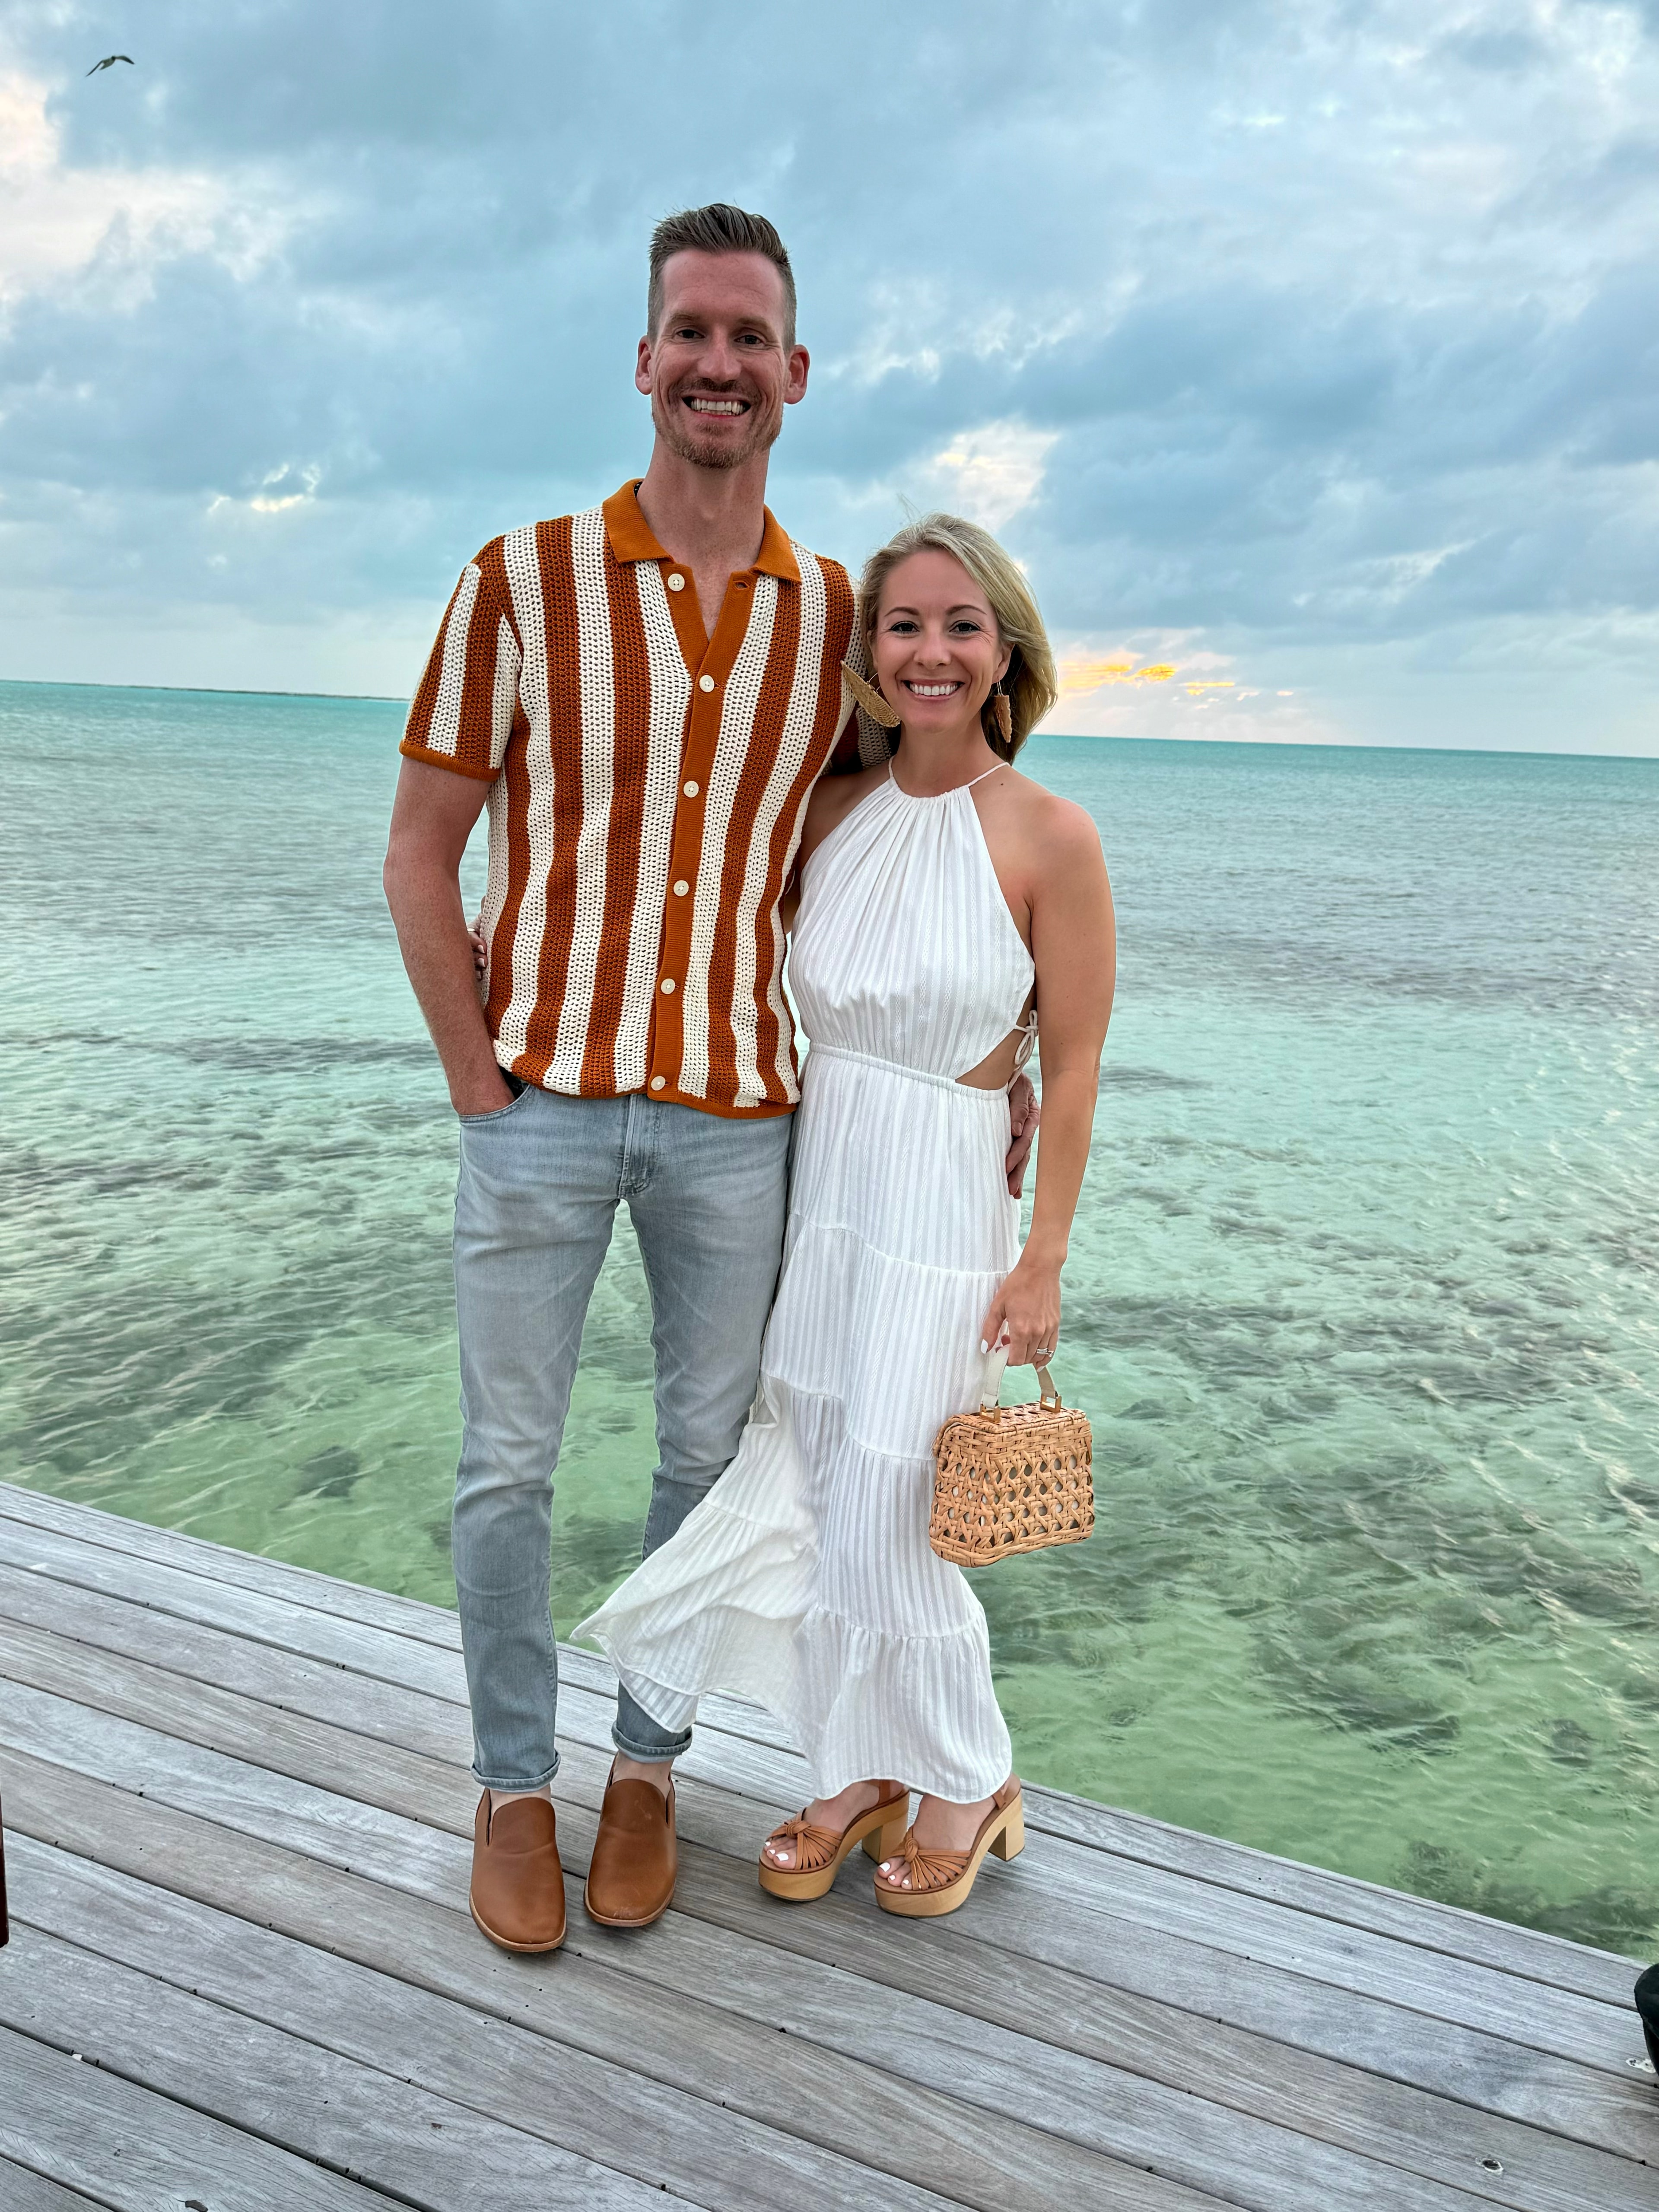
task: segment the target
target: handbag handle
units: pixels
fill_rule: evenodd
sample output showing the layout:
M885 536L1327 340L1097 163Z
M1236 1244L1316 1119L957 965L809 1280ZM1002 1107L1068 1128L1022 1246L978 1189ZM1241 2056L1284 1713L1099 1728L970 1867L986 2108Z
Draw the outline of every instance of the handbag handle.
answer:
M1008 1361L1008 1352L1006 1346L998 1345L982 1357L981 1411L993 1410L998 1407L1003 1378Z
M983 1356L981 1411L998 1410L1002 1382L1008 1362L1008 1349L1000 1346ZM1061 1401L1048 1365L1044 1364L1036 1368L1041 1392L1041 1403L1045 1410L1060 1410Z

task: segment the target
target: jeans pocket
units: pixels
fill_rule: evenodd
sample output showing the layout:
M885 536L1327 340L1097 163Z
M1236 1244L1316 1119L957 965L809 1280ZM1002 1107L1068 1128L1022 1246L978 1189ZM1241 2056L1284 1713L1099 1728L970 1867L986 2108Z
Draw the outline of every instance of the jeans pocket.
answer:
M520 1083L518 1091L504 1106L483 1114L458 1115L458 1121L463 1128L481 1127L501 1121L514 1114L534 1087L519 1079L507 1076L506 1080Z

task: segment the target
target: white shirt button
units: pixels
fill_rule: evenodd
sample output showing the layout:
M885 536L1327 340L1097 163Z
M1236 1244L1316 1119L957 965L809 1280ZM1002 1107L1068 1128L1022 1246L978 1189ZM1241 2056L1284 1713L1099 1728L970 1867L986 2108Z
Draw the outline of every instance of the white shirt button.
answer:
M677 988L673 978L666 978L662 981L660 987L661 992L665 994L672 994Z
M667 578L668 587L674 592L683 591L685 586L685 577L678 572L671 572Z
M684 878L675 882L672 887L674 894L678 896L684 896L689 894L690 887L689 882Z
M696 798L698 794L700 787L695 780L686 781L683 787L684 795L690 798Z
M650 1088L653 1091L660 1091L665 1087L665 1079L659 1075L651 1079Z
M711 692L715 689L714 679L709 675L705 673L699 678L698 681L700 690L706 693Z

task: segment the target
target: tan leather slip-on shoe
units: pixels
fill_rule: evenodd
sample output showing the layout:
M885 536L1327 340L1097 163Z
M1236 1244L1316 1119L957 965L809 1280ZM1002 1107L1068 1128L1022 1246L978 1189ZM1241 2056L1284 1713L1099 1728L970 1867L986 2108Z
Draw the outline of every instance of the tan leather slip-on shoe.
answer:
M546 1799L520 1797L492 1813L489 1790L483 1790L475 1817L475 1842L469 1902L474 1923L492 1942L510 1952L535 1954L556 1950L566 1938L566 1906L563 1874L557 1847L555 1808Z
M586 1908L591 1919L612 1927L642 1928L659 1918L672 1900L678 1863L672 1780L665 1797L652 1783L639 1779L607 1782L585 1892Z

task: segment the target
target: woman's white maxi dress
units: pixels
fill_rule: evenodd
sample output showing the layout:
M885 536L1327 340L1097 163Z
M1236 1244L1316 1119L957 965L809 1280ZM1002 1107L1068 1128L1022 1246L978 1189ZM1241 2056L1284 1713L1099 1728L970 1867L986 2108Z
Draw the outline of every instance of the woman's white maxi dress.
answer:
M827 837L807 861L790 960L791 990L811 1048L803 1072L784 1262L763 1351L759 1394L734 1462L688 1519L575 1633L598 1640L640 1705L667 1729L690 1726L702 1691L728 1691L763 1704L787 1723L809 1760L817 1796L879 1776L960 1802L988 1797L1010 1774L1011 1741L993 1690L985 1614L961 1571L929 1548L933 1437L944 1419L979 1403L982 1317L1018 1254L1018 1207L1006 1191L1007 1095L959 1084L1019 1024L1035 971L997 882L969 786L939 797L909 797L889 775Z

